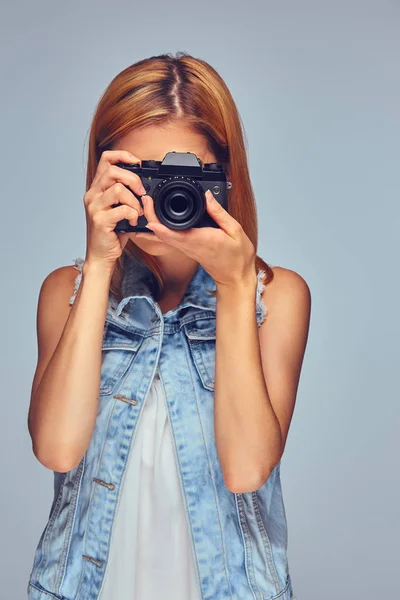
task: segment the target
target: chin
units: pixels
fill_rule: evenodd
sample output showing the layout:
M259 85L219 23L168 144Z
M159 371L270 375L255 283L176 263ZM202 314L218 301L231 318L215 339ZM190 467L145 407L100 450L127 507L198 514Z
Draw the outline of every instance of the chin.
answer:
M165 255L171 252L175 249L166 243L160 240L155 241L142 238L136 240L133 236L132 240L135 244L137 246L142 250L150 255L155 256Z

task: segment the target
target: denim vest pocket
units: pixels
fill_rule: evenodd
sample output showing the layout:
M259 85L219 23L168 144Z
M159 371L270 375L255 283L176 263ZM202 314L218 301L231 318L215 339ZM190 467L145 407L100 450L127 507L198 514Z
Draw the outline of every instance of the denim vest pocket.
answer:
M143 341L143 336L137 333L128 332L121 328L113 322L106 321L103 335L102 350L102 360L100 384L100 395L107 395L112 394L127 372L135 359L139 349Z
M202 383L203 387L214 392L215 368L215 355L216 333L216 321L214 315L213 317L185 323L183 327L188 343L193 361Z

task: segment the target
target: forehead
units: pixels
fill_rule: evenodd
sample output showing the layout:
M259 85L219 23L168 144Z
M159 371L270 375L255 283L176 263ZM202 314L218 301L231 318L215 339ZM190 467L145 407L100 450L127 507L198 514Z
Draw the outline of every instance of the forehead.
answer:
M129 151L141 160L149 160L149 159L162 161L166 153L171 151L182 152L194 152L203 163L212 162L216 158L209 152L205 137L183 126L176 125L162 126L152 125L136 130L130 132L113 144L113 149L120 149Z

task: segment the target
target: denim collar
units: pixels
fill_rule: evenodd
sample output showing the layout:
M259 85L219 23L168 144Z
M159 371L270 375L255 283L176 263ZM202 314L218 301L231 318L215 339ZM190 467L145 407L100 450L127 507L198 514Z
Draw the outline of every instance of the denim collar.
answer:
M116 308L116 315L119 316L126 305L131 299L143 297L147 298L151 304L156 303L154 299L158 290L158 283L153 273L149 267L135 257L132 257L126 254L124 260L123 274L121 284L121 289L122 299ZM190 306L206 310L216 311L216 297L208 292L216 289L215 281L203 267L199 262L195 272L187 287L186 291L177 308L182 308Z

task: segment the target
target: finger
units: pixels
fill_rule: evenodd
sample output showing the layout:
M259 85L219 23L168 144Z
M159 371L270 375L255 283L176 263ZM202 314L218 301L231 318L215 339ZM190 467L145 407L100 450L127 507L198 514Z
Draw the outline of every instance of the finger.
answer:
M167 227L160 222L149 221L146 226L148 228L160 239L186 252L196 244L196 238L198 235L198 230L194 228L190 230L174 230Z
M238 235L239 228L241 228L240 224L234 219L214 197L210 190L207 190L205 194L206 200L206 204L207 212L220 227L223 230L231 237L234 239L236 239Z
M126 162L127 164L136 163L140 163L140 159L131 153L127 151L123 150L107 150L102 153L97 167L96 174L92 183L92 184L96 182L103 172L105 172L109 164L114 164L118 162Z
M130 188L136 195L141 196L147 193L140 178L138 175L115 165L108 165L108 167L102 174L94 186L91 186L99 193L104 193L112 184L119 182Z
M111 208L113 204L126 204L138 210L139 214L143 214L143 210L139 201L130 190L121 183L117 182L109 188L95 200L97 209L103 210Z
M145 195L141 197L141 198L143 205L144 211L144 215L146 218L148 222L160 223L160 222L155 212L154 205L154 201L152 197L146 194Z
M113 229L120 220L127 219L131 225L136 226L139 214L137 210L123 203L120 207L115 207L108 211L99 211L94 217L97 221L97 223L103 223Z

